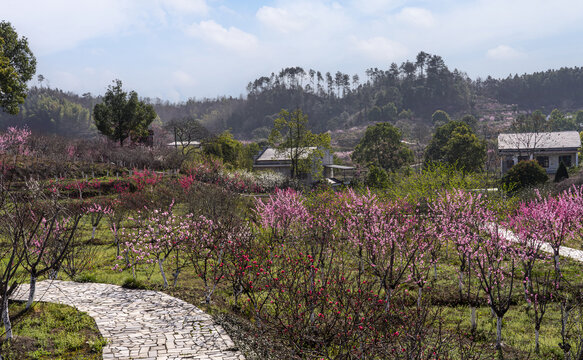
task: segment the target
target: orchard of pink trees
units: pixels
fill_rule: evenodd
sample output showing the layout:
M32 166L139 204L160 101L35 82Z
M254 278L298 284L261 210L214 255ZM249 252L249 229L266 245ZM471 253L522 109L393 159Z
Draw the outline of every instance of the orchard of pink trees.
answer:
M493 347L503 351L505 315L519 300L533 309L532 350L539 352L539 334L545 311L551 302L559 304L562 316L567 323L575 307L570 295L579 278L567 279L561 271L560 258L543 252L541 248L545 242L560 256L560 246L577 238L581 229L578 219L583 213L583 198L580 190L575 188L556 197L542 198L520 205L508 213L499 213L484 195L462 190L445 191L422 213L420 206L402 201L385 200L370 192L318 192L305 195L290 189L277 191L266 199L257 200L251 222L240 220L222 227L224 219L190 215L177 216L172 208L149 211L147 217L139 213L122 233L123 250L115 269L121 270L156 264L167 287L165 272L172 271L174 282L181 271L188 268L203 281L206 302L210 303L218 288L230 289L234 306L250 316L259 330L277 329L293 348L301 349L302 356L332 358L363 358L367 353L382 358L450 358L478 345L470 340L477 331L476 308L488 306L494 319L496 331L491 341ZM469 307L467 323L459 325L470 329L469 334L458 331L446 331L440 326L445 311L431 304L444 295L439 286L442 268L456 264L457 279L448 296ZM562 349L566 356L581 354L583 346L566 327L562 332ZM478 358L491 353L471 350L467 358ZM510 229L518 236L509 236Z
M535 200L516 203L476 192L458 189L444 190L420 204L403 199L390 199L366 189L335 192L328 190L299 191L279 188L263 197L239 196L275 188L274 183L260 184L245 175L228 176L219 163L211 161L194 164L181 173L170 176L145 169L133 169L119 175L99 178L51 178L10 183L4 176L0 195L2 245L0 249L0 308L7 337L11 328L7 300L19 281L31 281L30 305L35 297L34 285L39 277L67 276L71 279L98 267L150 283L158 281L165 291L188 284L207 307L220 301L225 310L250 321L255 333L275 337L289 348L294 358L335 359L489 359L497 352L503 355L512 348L509 327L523 308L531 328L524 330L533 344L529 349L512 350L519 356L581 359L583 355L583 287L579 263L564 259L562 246L580 243L583 211L583 188L576 187L554 196L537 196ZM29 154L27 130L12 129L0 139L0 151L8 156ZM107 246L102 248L87 244L104 238ZM94 264L100 256L108 256L104 264ZM489 322L493 330L484 329Z

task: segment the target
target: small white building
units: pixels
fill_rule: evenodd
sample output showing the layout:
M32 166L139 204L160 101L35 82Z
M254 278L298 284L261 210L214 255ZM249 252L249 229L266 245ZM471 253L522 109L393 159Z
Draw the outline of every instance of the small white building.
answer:
M580 134L576 131L565 131L563 132L518 133L508 134L500 134L498 137L498 152L501 158L501 170L503 174L520 161L527 160L535 160L550 174L555 174L561 161L568 167L578 166L579 161L578 156L578 152L581 146Z
M186 140L182 141L176 141L169 143L167 143L167 146L172 147L178 148L179 147L181 148L191 146L195 148L199 148L201 147L201 143L198 141L189 141Z
M273 148L265 148L254 160L253 168L255 171L268 170L280 173L289 177L291 173L292 162L291 161L290 151L279 151ZM324 178L334 178L334 168L338 172L355 169L353 167L347 166L334 165L332 153L328 150L323 150L323 156L319 159L323 167L324 173L322 174ZM308 159L311 153L317 149L316 147L311 147L307 148L302 148L300 159L303 160ZM310 183L313 181L311 174L302 174L304 179Z

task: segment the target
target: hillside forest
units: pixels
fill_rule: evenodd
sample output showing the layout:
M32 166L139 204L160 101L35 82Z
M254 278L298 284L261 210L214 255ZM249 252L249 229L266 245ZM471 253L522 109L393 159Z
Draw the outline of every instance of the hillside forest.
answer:
M298 67L285 68L249 82L245 94L238 97L226 97L195 99L175 103L160 99L143 98L144 102L153 105L158 117L154 124L163 125L174 119L185 118L196 119L214 134L229 129L237 138L258 141L266 139L280 110L301 108L308 117L313 132L338 131L380 122L390 122L400 128L405 138L414 139L432 126L432 114L437 110L445 110L454 120L470 114L478 120L478 131L485 135L505 130L517 116L539 110L548 116L555 109L566 115L555 130L575 130L579 127L574 117L567 114L583 108L583 68L564 68L531 74L511 75L502 79L470 79L464 72L457 69L450 70L441 56L420 52L415 59L398 64L392 63L386 69L374 68L365 70L366 78L340 72L326 72ZM17 115L0 112L0 124L2 128L27 125L34 133L47 133L78 138L89 138L98 135L92 116L92 108L102 101L102 95L86 93L80 95L46 86L48 79L38 74L36 85L30 88L27 98Z

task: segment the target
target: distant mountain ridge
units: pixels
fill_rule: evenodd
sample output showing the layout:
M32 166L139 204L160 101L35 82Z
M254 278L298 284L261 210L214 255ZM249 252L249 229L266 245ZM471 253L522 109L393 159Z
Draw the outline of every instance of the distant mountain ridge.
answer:
M513 112L541 109L548 114L554 107L566 112L583 108L583 68L577 67L520 75L511 75L503 79L488 78L472 80L463 72L456 69L450 70L440 56L420 52L414 61L406 61L399 65L392 63L386 70L375 68L366 70L366 79L340 72L328 73L297 67L284 68L278 73L272 73L249 82L246 98L223 97L174 103L157 99L144 99L153 104L163 124L174 118L192 117L197 119L214 133L229 129L240 138L261 139L266 137L278 112L283 108L289 109L300 108L308 115L312 130L319 131L346 129L382 121L388 121L414 131L431 126L431 114L438 109L445 110L454 119L469 113L486 122L498 121L502 125L511 118ZM33 87L17 116L0 113L0 127L26 124L35 132L60 134L66 136L85 137L97 134L91 117L92 107L102 99L87 93L82 95L44 87Z

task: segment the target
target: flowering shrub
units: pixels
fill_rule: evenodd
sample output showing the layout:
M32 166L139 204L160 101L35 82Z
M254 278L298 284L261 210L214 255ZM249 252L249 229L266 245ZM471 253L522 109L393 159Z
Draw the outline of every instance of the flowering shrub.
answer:
M26 127L22 128L13 127L9 127L6 133L0 135L0 153L12 152L26 155L29 151L26 144L32 132Z
M156 209L151 212L141 210L137 212L137 217L128 219L134 223L132 227L122 228L119 233L123 247L122 254L118 259L125 259L125 268L131 268L135 279L136 277L135 268L145 265L150 265L157 263L166 288L168 283L164 266L165 260L170 259L178 270L174 274L174 282L176 283L184 259L181 255L186 246L186 241L190 239L188 216L184 219L175 215L173 211L173 202L167 210ZM114 270L124 269L124 265L116 264Z
M207 161L196 163L184 171L186 174L179 179L179 183L185 192L189 192L192 185L195 181L218 185L230 191L241 193L260 193L271 192L286 185L290 180L281 174L270 172L264 172L254 173L243 170L227 171L221 162L217 160L207 160Z
M160 183L162 179L162 175L146 169L142 170L142 171L134 169L133 173L130 177L135 183L138 191L144 191L148 186L148 189L153 190L156 185Z

